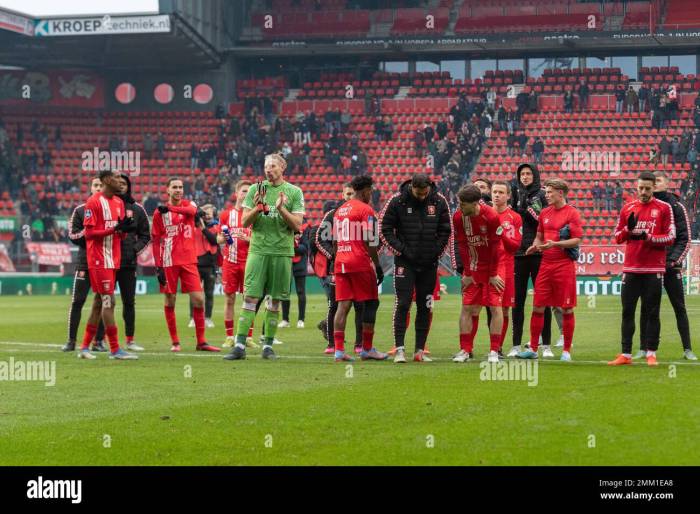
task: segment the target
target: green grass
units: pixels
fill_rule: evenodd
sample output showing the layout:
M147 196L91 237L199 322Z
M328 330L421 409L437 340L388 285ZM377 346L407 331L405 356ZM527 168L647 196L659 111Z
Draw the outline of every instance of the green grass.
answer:
M320 354L324 345L315 324L322 316L326 305L321 296L310 296L306 329L280 329L278 334L285 344L274 348L282 358L276 362L261 361L258 351L250 351L246 362L223 362L219 356L194 354L193 329L188 329L184 296L177 307L184 353L171 354L159 295L137 298L137 341L148 350L137 362L113 362L101 353L96 361L81 361L53 346L65 342L67 297L0 297L0 360L56 360L57 383L53 388L38 382L0 382L0 465L423 465L698 465L700 450L697 428L700 417L700 366L683 362L672 310L664 298L659 368L639 364L621 369L607 367L604 362L619 352L620 298L598 297L595 308L589 308L587 298L580 298L572 363L540 362L537 387L529 387L525 381L481 381L479 363L455 364L448 359L457 349L458 295L449 295L437 304L429 343L437 362L431 364L353 363L352 378L345 377L349 369ZM392 297L382 297L375 340L381 350L390 347ZM220 344L222 299L216 298L216 328L209 331L211 342ZM484 358L488 342L482 325L476 347L477 356ZM700 297L688 298L691 321L700 314ZM106 434L112 447L102 445ZM676 361L675 378L669 366ZM185 377L190 365L192 378Z

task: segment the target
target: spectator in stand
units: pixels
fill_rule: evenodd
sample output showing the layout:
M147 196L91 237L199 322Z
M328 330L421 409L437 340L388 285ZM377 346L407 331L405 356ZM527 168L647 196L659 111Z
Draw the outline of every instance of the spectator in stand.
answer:
M530 113L537 113L538 111L538 96L534 89L533 88L530 92L528 99L528 108Z
M383 124L384 126L384 140L388 142L392 140L394 129L393 120L389 116L385 116Z
M611 181L607 181L605 188L605 206L607 211L612 211L614 203L614 195L615 193L613 185Z
M601 210L602 205L603 193L604 190L601 183L595 183L591 190L594 208L597 211Z
M340 118L340 123L342 132L349 132L351 123L352 123L352 116L348 110L346 109L342 114Z
M524 131L521 131L518 137L518 144L520 152L524 158L527 154L528 137L525 135Z
M619 85L615 92L616 104L615 112L619 114L623 114L623 107L625 102L626 94L624 89L622 85Z
M638 91L638 102L639 112L642 113L646 111L647 101L649 97L649 90L643 83Z
M165 138L162 132L158 131L157 148L160 161L165 159L165 155L166 143Z
M152 158L153 146L153 141L152 137L150 133L149 133L144 136L143 140L144 150L144 158L149 160ZM113 152L112 144L110 142L110 148Z
M501 105L498 110L497 112L498 130L502 131L506 130L506 126L507 112L503 106L504 105Z
M573 113L574 98L573 94L571 90L567 90L564 95L564 108L566 113Z
M414 140L415 156L421 158L423 157L425 148L425 138L423 130L419 128L414 132Z
M515 152L516 137L512 132L510 133L509 133L506 139L507 147L507 152L510 157L514 156Z
M302 144L307 143L311 143L312 124L312 120L310 115L307 111L307 114L301 122L300 127L302 135Z
M535 164L541 164L542 160L545 149L544 143L541 138L537 136L532 146L533 157Z
M432 126L426 123L424 126L423 131L425 139L426 145L430 145L433 141L434 135L435 137L435 132Z
M624 190L620 181L616 181L614 193L615 205L615 210L617 211L621 210L624 202Z
M580 84L578 89L579 103L579 110L582 111L588 108L588 102L590 93L590 89L588 85L585 80L586 79L581 79Z
M486 99L488 107L492 110L495 110L495 106L497 95L495 88L491 87L486 95Z
M516 130L515 125L515 116L513 111L512 108L508 110L506 126L507 126L507 132L512 135L515 131Z
M638 96L631 85L630 85L626 93L625 98L626 109L629 114L633 113L637 107L638 101Z
M671 155L671 143L667 138L665 133L659 144L659 149L661 157L661 161L664 166L668 163L669 155Z
M693 114L693 119L694 125L696 129L700 129L700 107L696 107L696 108Z
M516 96L516 105L518 114L522 116L527 111L529 103L529 98L528 94L522 91Z
M375 136L375 140L378 142L382 141L384 137L384 123L381 117L377 115L374 125Z
M329 108L324 115L324 120L326 132L330 135L333 131L334 124L333 122L334 118L334 114Z
M442 139L446 137L448 132L448 126L445 117L441 117L436 126L436 132L438 139Z
M680 144L679 140L677 136L674 136L671 142L671 155L672 161L674 164L678 162L679 162L680 158L679 154L680 152Z
M696 166L698 155L698 153L695 147L690 147L687 153L687 160L691 167L692 169Z

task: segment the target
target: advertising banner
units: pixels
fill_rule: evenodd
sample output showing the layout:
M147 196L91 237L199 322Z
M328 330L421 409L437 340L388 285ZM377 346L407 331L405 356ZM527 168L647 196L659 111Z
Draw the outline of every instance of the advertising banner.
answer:
M170 19L169 15L119 16L104 15L99 17L61 18L36 20L34 30L35 36L40 37L66 36L103 35L157 33L169 33L171 29Z
M33 242L26 242L26 248L31 257L32 261L42 265L58 266L71 262L71 249L69 243L55 243Z
M102 78L92 73L80 71L55 71L43 72L14 70L0 72L0 105L35 105L65 107L104 108L104 83Z

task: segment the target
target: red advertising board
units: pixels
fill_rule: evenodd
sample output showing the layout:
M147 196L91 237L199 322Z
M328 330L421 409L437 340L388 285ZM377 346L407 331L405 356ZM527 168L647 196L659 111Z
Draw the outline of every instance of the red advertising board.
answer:
M580 253L576 268L577 275L601 276L608 275L618 275L622 273L624 258L624 245L582 245L580 248Z
M104 108L104 82L102 78L92 73L80 71L56 71L44 72L11 70L0 73L0 105L32 105L65 107Z
M32 261L42 265L61 266L59 265L71 262L71 256L70 245L66 243L52 243L30 242L26 242L26 247Z
M137 257L137 261L138 265L145 267L155 267L155 262L154 257L152 251L152 245L150 242L142 251Z

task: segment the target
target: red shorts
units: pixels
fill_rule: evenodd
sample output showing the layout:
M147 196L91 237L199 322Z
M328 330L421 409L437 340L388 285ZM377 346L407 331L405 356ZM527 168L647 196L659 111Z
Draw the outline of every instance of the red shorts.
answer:
M503 293L499 292L494 286L487 282L474 282L462 292L462 305L472 305L492 307L492 306L501 307L503 302Z
M350 300L355 301L378 300L378 290L376 273L373 268L371 271L356 272L348 273L335 273L335 297L337 302Z
M178 280L180 280L182 293L199 292L203 291L199 272L196 264L188 264L184 265L177 265L164 268L166 279L166 286L160 286L160 293L176 294L177 290Z
M243 293L243 286L246 262L238 263L232 263L225 260L222 268L222 281L224 293L228 295L235 293Z
M505 282L505 286L503 294L503 298L502 307L506 308L510 308L515 306L515 284L514 275L515 274L511 273L506 275Z
M541 307L561 307L566 309L575 307L577 304L576 276L575 265L573 261L568 262L554 263L553 264L542 262L539 270L534 289L534 306Z
M98 269L89 268L89 275L90 283L94 292L103 295L114 295L116 278L116 269L108 269L96 268Z
M436 281L435 287L433 293L433 301L436 301L441 299L440 294L440 285L439 276ZM412 302L416 302L416 294L415 287L412 296Z

